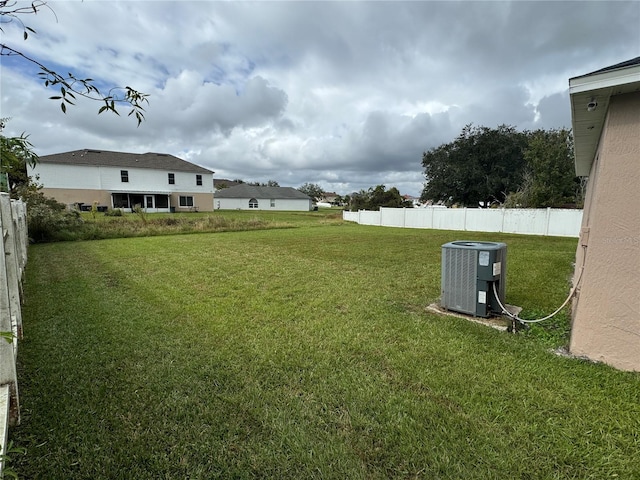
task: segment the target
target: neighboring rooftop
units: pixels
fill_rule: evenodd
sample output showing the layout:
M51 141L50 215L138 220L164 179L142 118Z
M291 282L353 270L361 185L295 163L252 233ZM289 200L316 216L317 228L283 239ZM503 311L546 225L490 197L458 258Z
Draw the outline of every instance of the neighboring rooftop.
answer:
M225 188L216 192L216 198L236 198L289 199L301 199L310 200L309 196L292 187L279 187L253 186L245 184L241 184L229 188Z
M146 168L163 170L213 174L214 172L169 154L157 153L145 153L141 154L88 149L80 150L49 155L39 156L39 163L75 165L106 166L132 168Z
M219 189L221 190L225 188L228 188L242 184L242 182L237 182L232 180L224 179L217 179L213 178L214 189Z

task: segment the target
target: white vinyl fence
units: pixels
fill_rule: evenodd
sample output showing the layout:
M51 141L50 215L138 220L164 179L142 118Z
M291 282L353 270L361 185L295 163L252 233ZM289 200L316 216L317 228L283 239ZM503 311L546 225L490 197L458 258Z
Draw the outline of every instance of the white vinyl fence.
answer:
M2 441L0 453L5 454L8 437L8 428L18 424L20 420L18 388L16 369L16 363L18 348L18 341L22 336L22 319L21 315L23 274L27 259L27 247L28 241L26 215L26 205L21 201L11 200L7 193L0 193L0 225L3 239L0 250L0 333L13 339L10 341L0 337L0 437ZM0 461L0 477L2 470L4 462Z
M454 208L431 207L423 208L387 208L383 207L378 211L371 211L343 212L343 220L353 221L363 225L370 225L394 227L489 232L496 232L552 236L579 237L582 220L582 210L568 209L504 209Z

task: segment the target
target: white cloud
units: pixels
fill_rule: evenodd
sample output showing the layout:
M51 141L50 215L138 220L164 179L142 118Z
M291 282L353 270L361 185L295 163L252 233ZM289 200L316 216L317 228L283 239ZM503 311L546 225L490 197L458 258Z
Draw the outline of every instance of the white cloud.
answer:
M640 2L282 2L134 1L78 2L50 2L55 14L45 11L22 20L38 32L23 42L19 29L6 25L3 40L62 72L70 71L97 79L101 88L129 85L151 95L145 122L137 129L134 120L96 113L100 104L81 100L64 115L39 81L4 56L2 67L1 117L13 117L4 134L27 132L39 155L84 148L171 153L217 171L216 176L260 181L277 180L282 185L299 186L308 181L343 194L381 184L398 187L401 192L418 196L422 188L421 161L423 151L454 139L468 123L493 127L504 123L521 129L569 127L568 79L640 55Z

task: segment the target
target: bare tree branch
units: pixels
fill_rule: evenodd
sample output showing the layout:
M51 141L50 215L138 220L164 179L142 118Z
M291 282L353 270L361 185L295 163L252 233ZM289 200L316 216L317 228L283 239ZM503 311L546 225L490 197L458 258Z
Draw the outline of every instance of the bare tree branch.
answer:
M90 78L79 78L70 72L65 76L56 72L37 60L26 55L20 51L4 43L0 43L0 56L15 56L40 68L38 75L43 82L45 87L59 87L60 95L48 97L53 100L60 100L61 110L66 113L67 105L75 105L76 95L91 100L103 103L97 114L107 111L120 115L116 107L121 104L127 104L131 106L128 116L136 116L138 127L144 119L144 103L148 104L149 95L138 91L128 86L111 88L105 96L94 84L94 80ZM34 0L29 6L19 7L16 0L0 0L0 31L4 32L2 24L18 22L23 31L24 40L28 39L29 33L37 33L32 29L24 24L18 15L33 14L46 7L53 12L44 0Z

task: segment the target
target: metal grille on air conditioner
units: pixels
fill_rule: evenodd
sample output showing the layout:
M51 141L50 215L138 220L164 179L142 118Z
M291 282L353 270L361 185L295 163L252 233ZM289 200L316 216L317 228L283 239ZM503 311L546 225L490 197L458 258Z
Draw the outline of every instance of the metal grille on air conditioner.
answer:
M494 313L501 313L500 308L493 292L492 285L495 281L500 300L504 302L506 279L506 244L502 243L488 242L456 241L442 245L441 308L476 316L486 317Z

